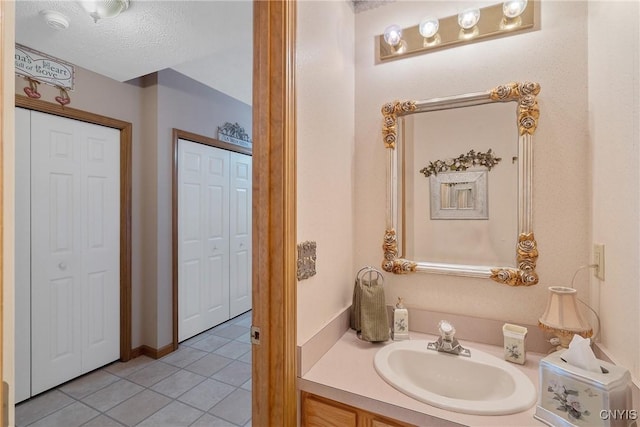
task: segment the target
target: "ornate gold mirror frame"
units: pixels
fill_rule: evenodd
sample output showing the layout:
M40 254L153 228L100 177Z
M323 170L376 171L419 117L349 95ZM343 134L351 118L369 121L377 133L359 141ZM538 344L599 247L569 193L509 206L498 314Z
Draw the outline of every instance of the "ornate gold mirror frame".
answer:
M383 246L384 258L381 266L385 271L400 274L412 272L420 272L486 278L511 286L526 286L538 284L538 276L535 270L538 253L532 225L533 136L537 127L539 116L539 110L536 98L540 91L539 83L532 82L515 82L499 86L489 91L418 101L396 101L387 103L382 107L383 121L383 140L388 153L387 166L387 194L386 227ZM496 102L516 102L519 152L518 183L518 238L516 250L517 267L494 267L470 265L420 262L399 258L396 229L397 225L397 208L395 201L397 191L395 183L398 171L395 160L398 131L398 117L419 113L480 105Z

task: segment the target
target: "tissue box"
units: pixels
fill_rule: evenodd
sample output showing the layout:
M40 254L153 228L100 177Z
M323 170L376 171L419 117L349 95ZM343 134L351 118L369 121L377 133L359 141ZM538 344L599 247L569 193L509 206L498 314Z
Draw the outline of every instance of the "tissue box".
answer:
M561 358L565 350L559 350L542 359L539 366L539 395L534 417L548 425L565 427L574 426L629 426L637 417L637 413L632 407L631 375L627 369L603 361L599 361L606 373L591 372L564 362Z

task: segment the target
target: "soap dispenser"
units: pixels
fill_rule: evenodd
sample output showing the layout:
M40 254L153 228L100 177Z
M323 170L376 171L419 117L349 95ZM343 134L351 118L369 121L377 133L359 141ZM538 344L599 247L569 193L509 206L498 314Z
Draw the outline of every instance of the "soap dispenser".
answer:
M409 339L409 324L408 311L405 307L403 303L403 299L399 297L394 309L393 310L393 318L392 339L396 341Z

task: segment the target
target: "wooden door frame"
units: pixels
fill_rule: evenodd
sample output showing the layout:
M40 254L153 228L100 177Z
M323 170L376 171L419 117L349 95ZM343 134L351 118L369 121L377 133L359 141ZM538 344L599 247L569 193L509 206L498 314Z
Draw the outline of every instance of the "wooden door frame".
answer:
M252 346L252 389L253 395L252 420L253 426L297 426L296 355L296 148L294 71L295 67L296 1L257 1L253 3L254 15L253 120L253 325L260 328L260 343Z
M173 153L172 172L172 336L173 334L172 347L173 352L179 348L179 312L178 308L179 300L179 271L178 258L179 242L178 238L179 226L179 203L178 184L179 161L178 142L181 139L213 147L248 155L252 156L252 149L230 144L223 141L186 131L174 128L172 134Z
M22 108L112 128L119 130L120 134L120 360L125 362L131 359L132 344L131 340L132 322L131 303L131 265L132 185L132 124L127 122L68 107L63 107L59 105L40 100L30 98L20 95L15 95L15 107Z

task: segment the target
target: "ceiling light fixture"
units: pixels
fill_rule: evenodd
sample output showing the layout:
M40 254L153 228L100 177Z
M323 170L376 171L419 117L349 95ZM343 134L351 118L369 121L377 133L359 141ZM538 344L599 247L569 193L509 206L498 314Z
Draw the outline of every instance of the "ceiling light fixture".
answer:
M99 19L110 18L116 17L122 12L128 9L129 5L129 0L86 0L80 2L82 6L94 20L97 23Z

